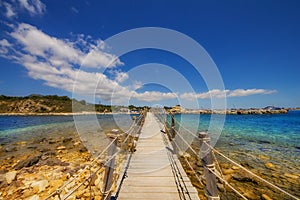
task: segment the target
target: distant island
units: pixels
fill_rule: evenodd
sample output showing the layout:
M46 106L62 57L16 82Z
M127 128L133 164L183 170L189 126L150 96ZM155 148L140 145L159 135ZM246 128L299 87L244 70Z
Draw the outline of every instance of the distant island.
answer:
M281 108L272 106L268 106L264 108L256 108L242 109L244 108L236 109L225 109L227 110L217 109L213 110L209 109L187 109L183 108L179 105L176 105L169 110L170 113L195 114L226 114L237 115L260 114L283 114L288 113L290 109L285 108ZM290 110L298 110L298 108L294 108Z
M72 114L77 113L81 114L98 113L109 113L113 112L126 113L138 113L145 108L149 109L149 106L136 106L132 105L128 106L115 106L98 104L94 104L88 103L84 100L80 100L72 99L67 96L49 95L43 95L33 94L28 96L22 97L16 97L10 96L0 95L0 114L3 115L55 115ZM184 108L179 105L175 105L177 106L169 107L165 106L164 108L167 113L182 114L186 113L189 114L235 114L239 115L252 114L275 114L288 113L289 110L300 110L300 108L282 108L270 106L264 108L234 109L221 110L201 109L188 109Z

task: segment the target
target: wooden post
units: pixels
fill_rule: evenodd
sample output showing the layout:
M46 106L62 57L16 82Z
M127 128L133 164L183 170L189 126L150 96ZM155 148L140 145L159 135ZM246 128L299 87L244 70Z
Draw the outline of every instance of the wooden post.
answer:
M200 157L202 161L202 163L204 167L204 174L206 181L206 189L207 199L211 200L212 199L219 199L217 185L215 174L214 175L211 171L215 172L215 166L213 161L212 152L212 151L209 145L210 145L210 139L207 133L205 132L201 132L200 131L199 136L201 142Z
M178 142L177 140L176 142L176 136L175 138L176 134L175 127L175 122L174 113L171 113L171 134L170 132L171 136L173 143L174 141L173 150L176 155L178 153L178 149L177 145L179 145Z
M111 158L109 159L111 159L108 163L105 170L104 180L103 191L102 200L110 200L111 198L111 189L113 181L113 176L115 160L115 157ZM114 155L116 152L117 142L117 138L115 141L110 147L108 151L108 156L110 157L114 156Z
M171 113L171 134L172 138L175 138L175 122L174 113Z

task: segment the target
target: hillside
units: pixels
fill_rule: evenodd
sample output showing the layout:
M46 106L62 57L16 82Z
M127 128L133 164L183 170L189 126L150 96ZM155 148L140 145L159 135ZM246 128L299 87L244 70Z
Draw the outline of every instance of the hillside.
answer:
M40 95L32 95L24 97L12 97L8 96L0 95L0 113L68 113L72 112L72 100L74 105L75 110L74 108L73 112L89 111L95 111L102 112L105 110L109 112L111 111L111 107L106 105L101 105L87 104L84 100L80 101L75 99L71 99L66 96L48 95L44 96Z

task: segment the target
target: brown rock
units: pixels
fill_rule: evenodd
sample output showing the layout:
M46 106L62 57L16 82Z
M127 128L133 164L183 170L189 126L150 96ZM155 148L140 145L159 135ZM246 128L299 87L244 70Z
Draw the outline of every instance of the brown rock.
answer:
M42 161L38 164L42 165L55 166L67 166L70 164L66 162L62 162L60 159L56 158L50 158L44 161Z
M233 169L223 169L222 171L224 176L225 175L231 174L235 172Z
M264 194L262 194L262 199L265 200L272 200L268 195Z
M64 146L61 146L57 147L57 150L65 150L67 148Z
M285 173L284 176L290 178L294 179L298 179L299 177L299 176L287 173Z
M78 146L82 143L78 141L73 144L74 146Z
M60 179L56 180L50 180L49 185L54 188L58 188L62 185L64 181Z
M241 182L251 182L257 184L257 182L254 178L253 180L253 177L246 172L244 171L240 171L242 172L239 172L235 174L233 174L233 179L234 179Z
M39 161L41 157L41 155L37 155L39 156L31 156L28 158L19 162L15 167L16 170L18 170L24 167L29 167L39 162Z
M265 167L269 169L274 170L275 168L275 167L272 163L268 162L266 164L265 162Z
M33 196L28 199L30 200L39 200L40 199L38 195L33 195Z
M73 140L73 138L64 138L63 141L63 143L67 143Z
M233 176L232 175L232 174L228 175L224 175L224 179L229 183L231 180Z
M241 168L237 166L233 166L232 169L235 170L239 170Z
M246 198L253 200L260 199L256 196L258 195L255 195L253 191L247 191L247 192L243 194Z
M219 183L217 183L217 187L219 191L224 192L225 190L225 188L223 184Z
M13 146L9 146L5 148L6 153L7 152L10 152L17 151L17 147Z
M17 172L18 171L9 171L11 172L7 172L5 175L6 180L9 185L13 180L15 180Z
M49 186L49 182L46 180L39 180L41 181L33 182L31 185L31 186L34 190L39 192L39 193L43 191Z
M264 155L259 155L258 158L260 159L269 160L269 157L268 157Z

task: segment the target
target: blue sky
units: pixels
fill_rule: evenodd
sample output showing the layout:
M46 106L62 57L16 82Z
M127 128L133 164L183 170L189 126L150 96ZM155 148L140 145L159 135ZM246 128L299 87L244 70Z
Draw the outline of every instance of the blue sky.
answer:
M72 96L74 80L81 84L73 96L93 101L105 103L124 104L151 105L157 104L172 105L181 103L186 107L195 107L195 102L199 103L199 107L210 107L210 97L220 98L226 93L228 107L263 107L269 105L292 107L300 106L300 55L300 25L299 1L279 1L275 0L251 1L242 0L230 1L115 1L73 1L13 0L15 1L0 1L0 94L18 96L33 94L55 94ZM118 57L114 52L120 44L113 46L106 45L106 39L124 31L141 27L160 27L175 30L188 36L203 46L215 63L224 82L224 90L217 88L208 88L204 80L188 61L171 52L155 49L140 49ZM186 84L177 80L176 75L181 75L193 89L191 91ZM158 82L162 79L173 85L162 86ZM76 70L81 66L82 71L76 79ZM149 84L153 76L160 76ZM91 93L97 94L95 99ZM95 91L94 84L98 84Z

